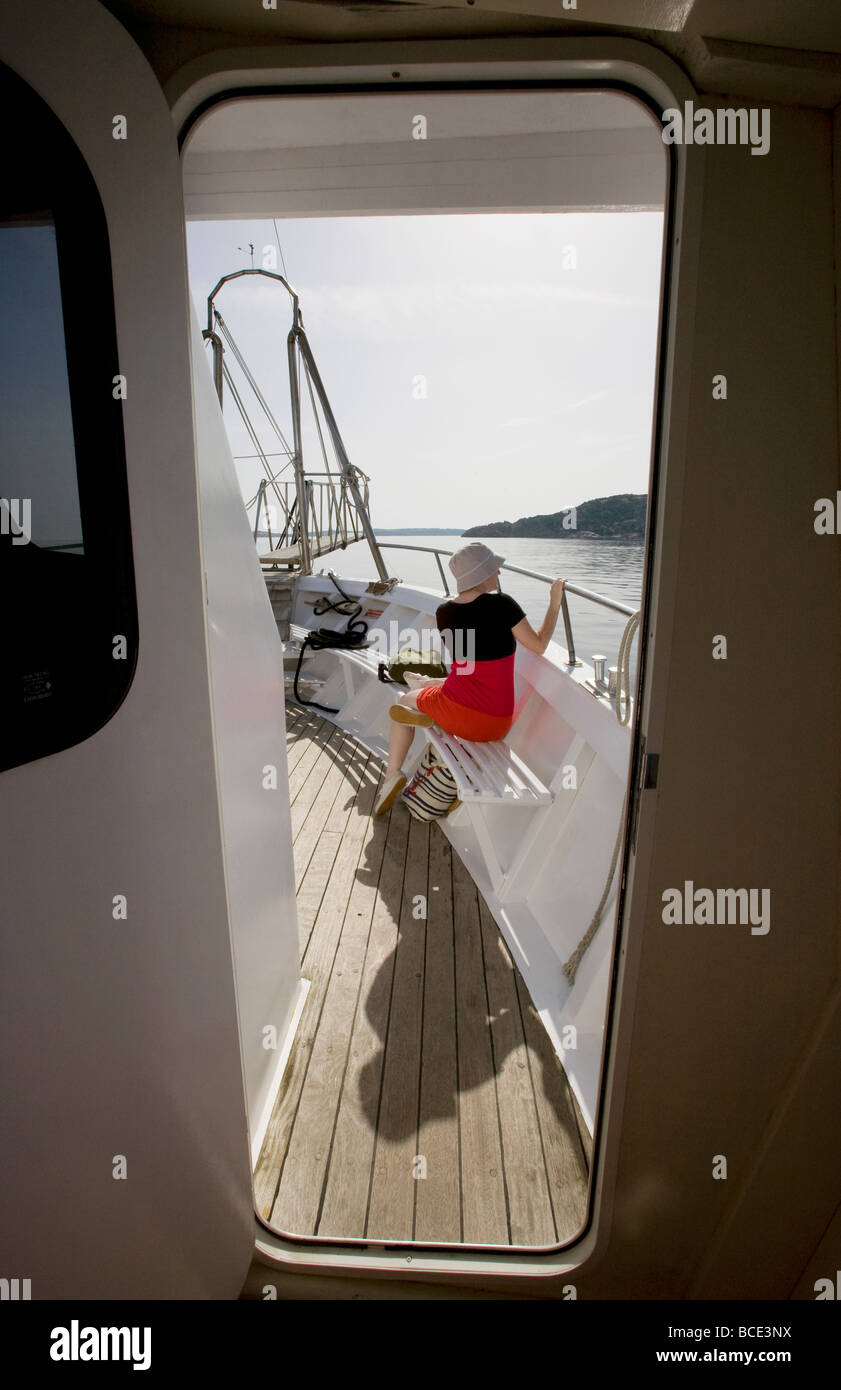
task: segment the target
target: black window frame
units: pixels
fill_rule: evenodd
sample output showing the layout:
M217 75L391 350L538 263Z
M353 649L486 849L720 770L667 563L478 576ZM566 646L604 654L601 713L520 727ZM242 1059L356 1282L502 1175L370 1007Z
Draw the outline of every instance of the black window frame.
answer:
M106 724L125 699L136 672L139 634L121 394L114 395L114 378L120 375L109 234L104 207L94 177L74 140L51 108L20 76L0 62L0 128L7 132L0 190L0 225L35 225L48 219L54 224L83 548L82 554L11 542L12 536L0 536L0 567L5 613L0 670L0 713L5 737L0 742L0 772L78 745ZM125 638L125 656L115 658L115 637Z

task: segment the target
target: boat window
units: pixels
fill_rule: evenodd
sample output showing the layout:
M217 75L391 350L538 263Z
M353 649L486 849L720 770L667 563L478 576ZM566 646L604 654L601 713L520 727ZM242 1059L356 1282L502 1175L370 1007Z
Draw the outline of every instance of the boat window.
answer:
M625 800L636 752L637 651L648 638L643 585L653 546L650 522L669 183L661 123L641 101L619 89L523 88L247 96L212 107L188 134L183 165L191 285L209 345L244 504L288 652L287 722L303 977L312 982L255 1170L255 1209L272 1232L297 1240L523 1251L568 1249L588 1227L598 1167L602 1074L628 831ZM392 654L433 630L450 573L446 557L474 537L507 560L500 584L540 630L555 577L568 581L568 608L556 618L553 647L516 653L513 723L501 741L466 749L426 733L459 792L453 814L424 827L399 800L388 806L388 825L371 813L390 735L389 696L360 654L306 648L306 630L357 613ZM284 384L292 289L302 316L289 337L306 348ZM371 534L359 530L358 473L366 475Z
M4 328L0 343L0 561L4 598L4 656L0 689L3 729L0 768L13 767L73 745L99 728L122 701L134 673L137 645L137 621L133 577L109 247L104 213L95 183L77 147L51 110L16 74L0 66L0 117L17 132L6 153L0 203L0 298Z
M44 216L44 220L0 226L0 298L3 304L4 333L0 339L0 379L3 391L0 464L0 491L9 524L18 544L33 542L41 549L84 552L64 335L54 219Z

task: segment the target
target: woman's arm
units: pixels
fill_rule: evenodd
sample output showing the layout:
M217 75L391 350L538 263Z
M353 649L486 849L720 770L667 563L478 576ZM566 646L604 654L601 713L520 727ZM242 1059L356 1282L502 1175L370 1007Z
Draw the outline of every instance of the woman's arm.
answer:
M544 653L554 632L561 605L565 579L555 579L550 587L550 600L546 615L539 629L535 631L525 617L512 629L515 639L526 648L539 654Z

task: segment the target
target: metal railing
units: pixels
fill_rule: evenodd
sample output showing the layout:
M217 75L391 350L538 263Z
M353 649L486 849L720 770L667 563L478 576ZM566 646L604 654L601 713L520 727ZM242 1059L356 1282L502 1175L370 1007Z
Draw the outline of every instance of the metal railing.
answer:
M332 474L307 474L304 481L309 547L312 558L366 539L360 518L353 499L349 498L343 477ZM253 530L253 540L268 539L269 551L258 554L263 566L284 564L283 550L299 547L300 531L298 523L298 483L292 480L262 479L258 489ZM279 517L272 526L275 507L266 501L266 493L270 487L277 501ZM313 478L326 478L326 481L312 481ZM261 518L265 529L260 529Z
M614 611L629 618L634 616L637 610L616 600L597 594L592 591L567 581L564 586L561 604L561 611L570 666L582 665L576 657L570 617L566 597L569 593ZM380 549L407 550L430 553L435 556L445 593L449 596L450 590L440 557L453 555L454 551L439 547L432 547L379 541ZM551 585L554 577L504 562L501 568Z

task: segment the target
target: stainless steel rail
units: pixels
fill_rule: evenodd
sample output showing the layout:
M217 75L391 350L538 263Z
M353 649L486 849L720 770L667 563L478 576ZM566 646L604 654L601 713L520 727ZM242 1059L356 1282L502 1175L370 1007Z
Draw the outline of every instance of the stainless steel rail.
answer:
M565 636L570 665L582 665L576 658L570 617L566 597L568 592L631 618L637 610L616 600L595 593L580 586L566 582L562 598L561 613L564 624ZM435 556L445 592L448 596L450 591L440 557L444 555L452 555L454 551L439 547L432 547L379 541L380 549L408 550L429 553ZM505 562L501 568L551 585L553 577Z

